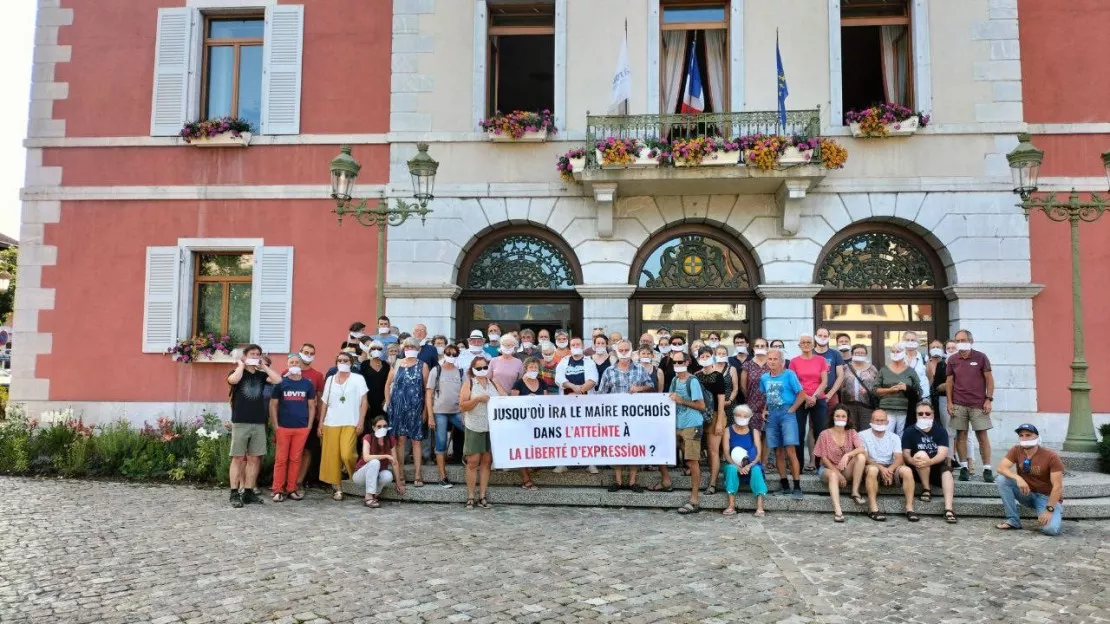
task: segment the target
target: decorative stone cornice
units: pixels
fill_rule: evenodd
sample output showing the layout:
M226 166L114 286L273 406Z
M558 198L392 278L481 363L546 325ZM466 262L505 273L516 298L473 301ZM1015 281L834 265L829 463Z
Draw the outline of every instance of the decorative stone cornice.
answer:
M403 285L387 284L384 289L384 295L387 299L392 298L411 298L415 299L426 298L445 298L456 299L463 289L457 285L444 284L440 285Z
M634 293L638 286L625 284L604 284L602 285L576 285L575 289L583 299L621 299L628 300Z
M756 287L756 292L765 299L807 299L812 298L822 290L823 286L819 284L761 284Z
M968 299L1031 299L1040 293L1045 286L1041 284L983 283L967 283L950 286L943 289L944 293L949 300Z

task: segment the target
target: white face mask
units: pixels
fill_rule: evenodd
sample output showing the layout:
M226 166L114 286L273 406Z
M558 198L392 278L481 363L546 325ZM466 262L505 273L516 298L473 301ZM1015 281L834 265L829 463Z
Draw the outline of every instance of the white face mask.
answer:
M375 429L374 434L376 438L381 439L386 437L389 428L382 428L380 429Z
M680 352L685 353L687 349L687 347L684 343L683 345L672 345L672 351L675 352Z
M816 344L822 346L827 346L829 343L829 338L825 337L817 337L816 339L815 337Z
M305 354L301 352L298 356L302 361L309 364L314 360L314 356Z
M900 362L904 361L906 356L904 352L900 352L896 353L891 353L891 360L894 362Z
M703 367L707 367L712 366L715 362L715 358L711 358L707 359L699 359L698 364Z
M568 348L567 347L569 343L568 341L557 341L556 344L557 348L562 349Z
M576 347L570 349L572 355L575 356L581 356L583 353L583 349L580 347Z
M623 360L629 360L633 357L631 352L622 352L618 351L617 353L618 359Z
M370 343L360 343L359 348L364 352L369 352L371 348L371 347Z
M1020 439L1018 442L1021 447L1026 448L1030 448L1035 447L1039 445L1039 437L1032 439Z
M376 350L371 350L369 354L371 358L380 359L381 359L382 355L382 351L379 349L374 349Z
M753 353L757 356L766 356L768 350L765 348L756 348Z
M349 335L350 339L355 340L357 340L366 335L362 332L350 332Z
M750 418L734 417L734 421L736 425L743 427L748 425L750 421Z
M944 355L944 351L940 348L931 348L929 354L930 352L930 356L935 357L941 357Z
M554 355L552 354L548 354L550 355L544 355L543 357L544 361L549 362L553 361L554 359Z
M524 373L524 377L530 379L537 379L539 375L539 371L528 371Z
M888 428L888 424L876 424L872 423L869 427L873 430L880 433L885 432Z
M957 343L956 347L958 351L962 352L969 351L972 349L971 343Z
M387 327L379 327L378 330L378 334L381 335L385 335L389 334L389 328Z
M487 368L482 370L473 370L473 374L477 377L483 378L487 376L489 372Z
M669 340L670 336L667 334L660 334L657 338L661 341Z
M662 353L668 353L672 351L672 347L669 345L663 345L658 348L659 352Z
M858 363L865 363L869 362L869 356L864 356L856 355L852 357L852 361Z
M477 346L471 345L468 350L472 353L477 354L482 352L483 351L483 347L479 345Z
M688 369L689 368L685 365L675 365L674 367L674 371L676 374L679 373L686 373Z
M456 357L450 356L446 356L444 359L444 363L450 364L453 365L456 363L457 359Z
M439 355L443 355L445 351L445 346L436 346L437 354Z
M929 431L933 425L934 419L930 418L919 418L916 424L917 428L923 431Z
M902 343L903 348L907 350L915 350L919 347L919 343L915 341L911 341L907 340Z
M599 355L603 355L607 354L607 348L604 346L595 346L594 349L594 353Z
M299 366L292 366L288 368L288 373L295 376L301 374L302 370Z
M847 421L843 420L835 420L834 422L834 426L843 428L847 426Z
M639 361L644 364L651 364L653 360L652 359L651 357L641 357L640 356Z
M245 360L245 364L249 366L258 366L260 362L260 358L248 358Z
M500 338L502 334L496 333L489 333L488 336L491 343L497 342Z
M521 344L521 348L524 350L530 350L532 349L534 345L532 342L528 341L523 341Z
M838 351L846 353L851 351L851 345L839 345L838 347Z
M736 345L734 348L734 355L738 356L747 353L747 345Z
M351 364L341 363L343 364L337 364L337 371L341 373L349 373L351 369Z
M511 355L515 352L515 348L511 347L501 347L500 352L505 355Z
M410 350L406 349L404 352L406 358L417 358L419 354L419 350Z
M721 344L720 343L720 342L716 340L711 340L707 342L707 345L714 349Z

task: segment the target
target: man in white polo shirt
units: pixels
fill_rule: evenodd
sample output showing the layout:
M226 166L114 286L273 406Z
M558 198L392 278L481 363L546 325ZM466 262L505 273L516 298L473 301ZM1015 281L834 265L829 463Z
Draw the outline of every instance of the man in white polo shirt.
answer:
M481 330L475 329L470 334L468 340L468 349L460 352L456 364L459 369L464 371L468 371L474 358L479 355L485 355L484 347L485 343L484 335Z
M878 510L877 497L880 484L890 486L900 481L905 499L905 513L908 521L916 522L920 519L914 511L914 482L912 470L904 463L901 440L897 435L888 432L889 418L885 410L877 409L872 412L869 429L859 433L859 438L867 452L867 463L865 471L865 480L869 509L869 517L876 521L885 521L887 517Z

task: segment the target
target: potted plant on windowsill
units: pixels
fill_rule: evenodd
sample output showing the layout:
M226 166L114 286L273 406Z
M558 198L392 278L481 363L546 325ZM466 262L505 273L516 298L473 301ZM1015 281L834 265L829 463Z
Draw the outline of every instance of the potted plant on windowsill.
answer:
M885 103L859 111L849 111L845 116L854 137L861 138L882 138L890 136L910 136L916 133L918 129L926 127L930 122L930 116L922 112L915 112L904 106L889 103Z
M735 166L741 161L740 142L716 136L709 137L696 137L688 139L676 139L671 144L670 152L675 167L710 166Z
M820 144L820 139L796 135L789 138L781 156L779 158L779 165L793 165L808 164L812 161L814 152Z
M757 134L741 137L739 142L744 155L745 164L767 171L775 169L789 142L787 138L780 135L767 135Z
M210 333L199 335L179 341L176 345L167 350L167 354L171 356L174 361L182 363L205 363L209 362L222 363L234 362L232 355L233 347L229 336L218 336Z
M585 167L585 148L578 148L569 151L558 159L557 166L561 179L568 183L574 182L573 172L582 172Z
M608 137L599 141L595 144L595 156L600 166L605 169L610 169L634 167L655 167L659 165L661 160L665 158L666 152L658 142L654 141L647 143L632 139Z
M499 112L492 117L481 121L480 126L487 134L488 140L495 142L544 142L551 135L556 133L555 120L550 110L544 110L539 112L519 111L503 114Z
M252 135L250 123L241 119L227 117L225 118L187 123L179 134L185 142L196 147L245 147L249 145Z

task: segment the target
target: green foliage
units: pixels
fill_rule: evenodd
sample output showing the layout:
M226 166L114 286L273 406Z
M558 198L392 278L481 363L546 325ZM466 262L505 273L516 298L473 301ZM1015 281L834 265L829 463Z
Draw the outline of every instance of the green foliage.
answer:
M9 386L0 386L0 414L2 414L6 411L9 400Z
M26 421L19 417L0 420L0 474L21 474L27 472L30 468L29 442L31 435L31 430Z
M137 456L144 444L139 432L132 428L128 422L122 420L102 427L99 433L95 438L95 448L96 460L93 467L93 474L104 476L119 475L125 460Z
M1100 465L1103 472L1110 473L1110 424L1103 424L1099 429L1101 439L1099 443L1099 447Z
M86 475L93 460L96 450L96 442L94 438L81 436L74 439L60 463L55 465L61 475L67 477L81 477Z
M14 308L14 301L17 279L17 266L18 250L15 248L11 248L0 251L0 270L9 272L12 276L9 288L6 292L0 293L0 318L6 321ZM4 401L6 403L7 396L5 392Z
M28 449L32 470L41 474L52 474L58 472L60 468L67 463L69 450L74 441L80 434L66 422L56 422L38 430L29 440Z

